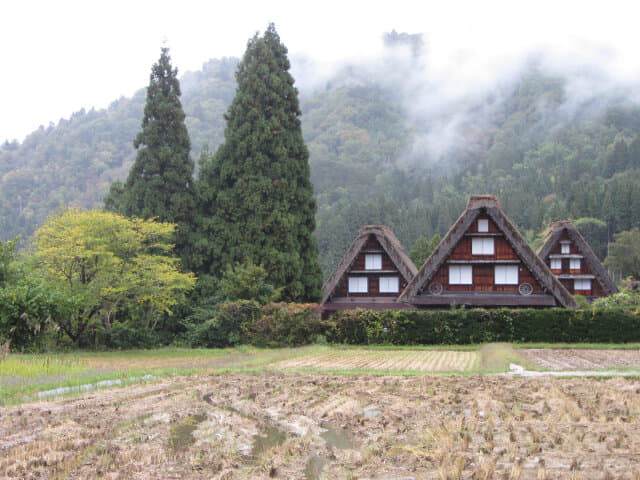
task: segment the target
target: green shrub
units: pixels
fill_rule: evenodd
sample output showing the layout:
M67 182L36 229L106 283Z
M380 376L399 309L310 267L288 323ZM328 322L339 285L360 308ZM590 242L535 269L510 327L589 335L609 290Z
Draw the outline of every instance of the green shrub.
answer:
M327 338L332 343L358 344L387 344L404 345L429 344L464 344L490 342L513 342L620 343L640 341L640 316L635 310L619 308L570 310L564 309L482 309L369 311L365 310L348 310L335 313L331 318L333 325L328 327Z
M321 308L316 304L276 303L272 303L264 306L262 310L262 315L248 325L248 333L250 343L257 346L270 347L296 346L313 343L315 339L324 334L326 330L325 323L321 319Z
M222 348L250 342L247 333L250 324L254 323L261 315L261 307L256 301L248 300L241 300L233 302L227 302L217 305L212 318L196 325L192 325L187 335L187 341L193 347Z
M53 342L52 338L55 333L50 320L59 314L58 307L60 300L55 298L43 285L36 280L29 278L23 278L13 284L0 288L0 337L9 340L12 351L40 351L48 348L48 344Z
M328 326L332 323L321 320L321 308L317 304L271 303L261 307L256 301L241 300L233 302L227 302L218 305L211 318L201 323L188 325L187 344L196 347L221 348L243 344L251 344L257 346L272 347L296 346L312 343L325 336Z
M156 333L149 330L128 322L121 323L119 322L113 325L111 329L107 330L98 330L96 341L97 346L109 349L123 349L146 348L152 348L163 343Z

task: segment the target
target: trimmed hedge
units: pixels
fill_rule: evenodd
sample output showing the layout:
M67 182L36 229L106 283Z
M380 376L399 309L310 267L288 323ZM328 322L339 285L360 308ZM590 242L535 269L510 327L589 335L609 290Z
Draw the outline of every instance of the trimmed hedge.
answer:
M262 306L250 301L221 303L211 319L190 328L187 342L193 346L210 347L225 347L240 344L249 344L265 347L295 346L313 343L326 338L327 342L359 345L376 344L410 345L441 344L465 344L491 342L599 343L617 343L640 342L640 314L627 308L569 310L565 309L506 309L402 310L347 310L335 313L327 320L321 320L319 305L275 303Z
M328 327L327 340L332 343L413 345L422 344L464 344L503 341L511 342L586 343L623 343L640 341L640 316L637 312L626 309L580 310L554 309L461 309L451 310L384 311L350 310L338 312L331 317L333 325Z

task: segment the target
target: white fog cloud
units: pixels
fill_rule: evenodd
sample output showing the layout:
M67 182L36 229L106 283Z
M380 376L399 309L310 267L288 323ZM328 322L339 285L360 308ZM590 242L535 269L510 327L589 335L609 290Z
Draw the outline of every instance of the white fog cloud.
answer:
M305 87L323 84L321 80L342 64L376 58L382 50L381 34L394 29L400 32L423 33L427 46L422 75L410 79L409 87L419 100L416 105L445 111L452 102L488 88L517 71L528 54L537 50L550 53L549 71L575 72L572 87L577 99L606 86L631 85L640 77L640 57L635 50L640 43L640 31L637 27L638 9L633 2L614 0L605 3L585 1L433 1L329 1L307 4L292 0L216 2L154 0L94 2L76 0L4 2L0 8L3 20L0 42L3 47L3 75L0 79L0 138L21 138L39 126L69 115L80 108L103 107L122 95L130 95L147 83L151 64L157 59L163 39L167 39L175 65L183 72L198 69L207 59L225 56L242 56L247 40L257 31L262 31L273 20L292 58L304 56L316 61L315 72L299 68L298 84ZM590 66L601 72L599 81L582 78L581 72Z

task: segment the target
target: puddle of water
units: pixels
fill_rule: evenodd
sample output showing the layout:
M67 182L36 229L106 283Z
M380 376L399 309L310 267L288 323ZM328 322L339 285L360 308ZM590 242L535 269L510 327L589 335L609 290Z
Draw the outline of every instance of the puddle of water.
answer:
M261 420L243 412L229 405L224 405L215 403L212 399L213 393L203 396L204 401L210 405L223 410L234 413L242 417L259 423L263 423Z
M262 432L253 436L253 446L251 451L251 455L256 458L266 451L272 448L283 444L286 439L286 434L277 428L272 426L265 426Z
M322 472L328 461L326 458L321 457L317 455L313 455L308 461L304 470L304 473L306 480L319 480Z
M378 410L374 409L366 409L368 410L364 410L363 414L366 419L374 418L381 414L382 413Z
M193 432L199 423L203 422L206 418L206 414L197 414L187 418L181 423L172 427L169 436L169 445L175 450L184 450L195 442L195 437L193 436Z
M327 444L328 447L335 448L343 450L356 448L356 444L350 439L349 432L345 429L335 429L330 425L324 423L320 425L325 431L320 434ZM307 462L304 472L306 480L319 480L322 472L325 467L329 462L327 458L316 455L313 455Z
M250 456L255 459L259 457L261 454L270 449L283 444L286 439L286 433L274 426L269 424L265 421L243 412L228 405L221 405L214 402L212 398L213 393L203 396L205 402L217 408L232 412L257 423L261 431L259 434L253 436L253 444Z
M345 429L335 429L331 426L327 424L321 424L321 427L327 431L320 434L320 435L326 442L328 446L337 448L342 450L347 449L351 449L356 448L355 443L350 439L349 432Z

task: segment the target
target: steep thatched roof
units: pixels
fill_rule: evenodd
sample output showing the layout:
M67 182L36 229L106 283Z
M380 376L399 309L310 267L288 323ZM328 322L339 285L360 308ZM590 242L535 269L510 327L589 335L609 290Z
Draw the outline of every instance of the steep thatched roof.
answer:
M417 269L403 248L399 240L389 228L383 225L368 225L361 228L358 235L347 251L345 255L339 264L323 286L323 295L322 304L326 303L336 288L340 280L353 263L357 255L362 249L366 243L369 236L374 235L377 240L388 255L406 281L410 282L417 272Z
M558 242L564 231L571 238L582 254L589 265L596 278L608 295L616 294L618 290L615 284L607 273L600 261L590 246L572 222L566 220L554 222L545 232L544 237L545 242L539 252L540 258L546 262L554 245Z
M419 271L400 296L399 301L411 302L426 287L442 265L448 258L465 233L481 212L486 212L503 234L518 256L530 271L543 288L553 296L560 305L569 308L577 308L578 304L573 297L551 272L548 267L536 254L531 248L518 229L503 212L499 201L494 195L472 195L469 199L465 210L450 229Z

